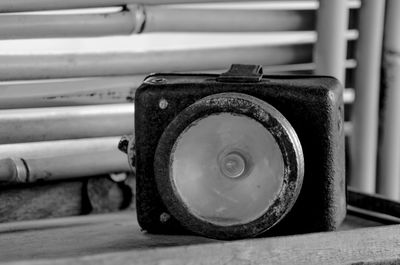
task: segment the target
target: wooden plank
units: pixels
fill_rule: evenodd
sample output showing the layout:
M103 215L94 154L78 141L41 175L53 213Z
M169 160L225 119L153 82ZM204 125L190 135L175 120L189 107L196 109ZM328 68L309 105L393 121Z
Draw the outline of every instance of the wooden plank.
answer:
M23 260L34 259L72 257L109 252L117 252L123 250L150 248L154 247L179 246L211 242L214 240L192 236L171 236L149 235L140 231L136 219L136 214L132 211L118 214L102 215L98 215L64 218L53 220L47 220L45 225L40 221L35 221L18 223L14 226L11 224L0 225L0 261Z
M0 225L0 260L5 264L125 264L129 263L142 264L296 264L339 264L359 262L386 261L400 261L400 225L366 228L344 231L282 237L253 239L230 242L223 242L195 236L163 235L153 235L142 232L138 226L134 212L130 211L116 214L98 215L41 221L24 222ZM367 225L380 225L372 222L364 223L362 219L353 216L347 218L345 222L347 229Z

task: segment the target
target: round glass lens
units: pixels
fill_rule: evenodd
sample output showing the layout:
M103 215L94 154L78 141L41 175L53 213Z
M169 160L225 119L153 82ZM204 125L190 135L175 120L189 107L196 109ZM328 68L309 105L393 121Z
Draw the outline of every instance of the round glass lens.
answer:
M219 113L205 117L194 122L183 131L175 143L171 155L170 174L174 183L176 192L191 213L201 219L214 224L226 226L248 223L262 216L267 210L281 189L283 183L284 165L282 154L279 147L271 133L260 123L247 116L230 113Z

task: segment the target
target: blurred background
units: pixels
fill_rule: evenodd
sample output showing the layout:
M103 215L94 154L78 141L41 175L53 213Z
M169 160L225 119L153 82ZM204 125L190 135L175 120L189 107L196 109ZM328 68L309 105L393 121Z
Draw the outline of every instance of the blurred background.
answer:
M2 0L0 4L0 149L0 222L108 212L134 208L135 180L126 156L116 148L122 135L133 135L134 125L134 92L147 74L155 72L223 72L233 63L263 64L265 74L314 74L335 76L344 86L346 150L348 184L353 188L368 193L377 193L394 200L400 200L400 103L400 70L399 66L400 42L400 2L395 0L297 0L234 1L158 0L145 1L135 0Z

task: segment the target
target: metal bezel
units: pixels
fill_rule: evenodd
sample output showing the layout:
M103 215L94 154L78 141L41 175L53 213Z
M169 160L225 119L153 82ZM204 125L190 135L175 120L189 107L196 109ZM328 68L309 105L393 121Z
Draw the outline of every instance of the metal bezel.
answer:
M167 209L178 221L185 228L203 236L222 239L236 239L256 236L268 230L280 221L290 210L298 197L302 184L304 172L304 159L300 142L293 128L283 115L269 104L255 97L245 94L232 92L216 94L200 99L179 113L166 128L160 139L156 150L154 162L154 170L158 191ZM249 116L262 124L274 137L282 153L284 164L284 180L280 192L266 212L260 218L245 224L226 226L217 225L198 218L185 205L176 192L174 184L170 177L171 156L176 139L192 122L202 117L218 112L230 112Z

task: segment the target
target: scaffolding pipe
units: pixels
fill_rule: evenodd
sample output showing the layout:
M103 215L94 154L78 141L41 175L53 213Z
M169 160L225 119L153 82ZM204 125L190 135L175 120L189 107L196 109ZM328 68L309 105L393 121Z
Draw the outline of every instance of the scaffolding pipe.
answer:
M118 12L99 14L58 14L54 15L44 14L26 14L0 15L0 39L46 38L69 37L86 37L120 35L126 35L145 32L219 32L261 32L284 31L300 31L313 30L315 23L315 11L309 10L237 10L215 9L188 9L153 6L129 6L129 9Z
M90 105L124 103L132 102L134 98L134 94L137 88L145 78L144 74L140 76L104 77L92 78L63 79L53 80L40 80L22 81L0 82L0 109L30 108L45 107L67 106L78 105Z
M146 75L137 75L135 76L98 77L92 78L73 78L67 79L45 80L14 81L0 82L0 109L32 108L45 107L68 106L124 103L133 102L136 88L140 86ZM295 74L301 72L311 73L315 68L315 64L311 63L300 64L269 66L263 66L264 74ZM346 63L346 69L354 69L356 65L355 59L349 59ZM220 70L204 71L208 73L221 73L227 69Z
M395 200L400 200L400 103L400 36L399 32L400 20L400 1L396 0L387 0L383 52L384 88L384 99L382 107L382 129L379 158L378 187L378 192L383 195Z
M315 26L315 10L282 10L244 9L234 10L224 9L178 8L158 6L144 6L145 19L143 21L143 32L238 32L262 32L285 31L301 31L314 30Z
M0 159L3 159L13 157L23 157L26 159L58 156L63 155L61 156L84 154L90 153L119 151L117 147L121 138L119 135L114 137L86 138L82 139L60 140L54 141L32 142L24 143L4 144L0 145Z
M378 124L380 81L380 73L382 46L384 17L385 7L385 1L367 0L363 0L361 8L359 11L359 38L356 47L356 59L358 64L355 70L355 86L356 96L352 111L353 133L351 140L351 176L349 180L350 186L364 192L371 193L376 193L376 170L377 156Z
M140 31L138 27L141 24L140 17L135 16L134 12L130 11L123 11L119 12L102 14L71 14L65 15L61 14L53 15L26 14L0 15L0 39L48 38L52 38L57 37L61 38L72 37L88 37L118 35L126 35Z
M87 177L108 174L112 173L129 172L130 168L126 156L122 152L118 151L99 152L88 154L80 154L57 156L41 158L8 158L0 160L0 183L33 183L39 181L49 181Z
M172 71L196 71L214 69L224 69L233 63L241 62L245 64L278 65L302 63L309 63L312 59L312 44L284 44L271 46L260 45L238 46L219 48L207 48L178 50L143 52L88 53L84 54L64 54L0 55L0 80L14 80L83 77L146 74L153 72Z
M4 144L41 141L99 137L110 136L119 136L127 134L132 134L134 126L134 104L109 104L111 105L68 107L38 108L7 110L0 110L0 144Z
M155 6L129 5L121 11L105 13L63 14L34 14L19 13L0 15L0 39L43 38L72 37L86 37L136 34L146 32L263 32L306 31L315 30L315 8L297 10L271 9L266 8L250 9L212 8L193 8L174 6ZM357 8L357 6L351 5L351 7Z
M345 77L345 65L347 45L346 37L346 33L348 26L349 15L348 8L348 0L320 0L320 5L317 11L317 40L314 51L314 60L316 63L316 69L315 73L319 75L328 75L336 77L344 85Z
M0 0L0 13L13 12L38 11L47 10L72 9L89 8L101 7L122 6L132 4L137 4L156 5L179 4L209 3L222 2L241 2L244 0L67 0L69 1L63 0ZM253 2L258 1L266 1L264 0L252 0ZM268 0L271 1L277 1L275 0Z

